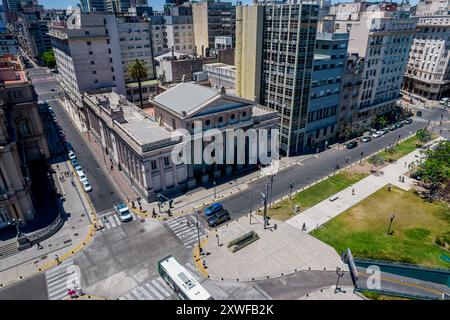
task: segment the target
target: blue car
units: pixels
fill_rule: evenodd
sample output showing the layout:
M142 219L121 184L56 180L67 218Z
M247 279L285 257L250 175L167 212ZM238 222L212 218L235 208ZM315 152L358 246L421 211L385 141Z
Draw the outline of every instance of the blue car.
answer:
M223 206L219 203L214 203L204 209L204 215L208 217L213 215L223 210Z

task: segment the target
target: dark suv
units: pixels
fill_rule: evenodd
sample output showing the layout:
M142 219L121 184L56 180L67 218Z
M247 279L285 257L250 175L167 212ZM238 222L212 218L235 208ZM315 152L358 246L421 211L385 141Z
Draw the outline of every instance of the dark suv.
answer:
M357 141L354 140L349 142L346 144L346 146L348 149L352 149L356 147L357 147L358 144Z
M210 217L208 218L207 222L210 227L214 227L219 225L223 223L224 222L228 221L231 219L228 211L224 209L214 214Z

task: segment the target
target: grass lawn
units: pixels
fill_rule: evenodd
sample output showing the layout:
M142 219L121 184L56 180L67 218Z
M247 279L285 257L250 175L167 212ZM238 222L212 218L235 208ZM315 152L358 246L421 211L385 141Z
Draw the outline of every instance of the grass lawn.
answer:
M420 147L422 144L415 135L411 137L402 142L395 146L394 145L393 151L390 155L388 151L386 151L386 150L379 153L379 157L380 155L386 162L390 159L395 160L397 160L413 151L417 148L418 144Z
M294 206L298 204L302 211L328 198L334 194L344 189L362 179L366 177L369 174L359 173L342 172L319 183L307 189L292 196L292 200L287 199L273 205L269 212L269 217L282 221L284 221L294 216L293 210Z
M420 147L428 142L420 142L416 135L413 135L413 136L400 143L397 145L395 145L391 154L387 151L386 150L379 153L378 155L382 157L385 161L388 161L389 159L393 160L397 160L406 155L410 153L419 147ZM436 139L437 135L433 133L431 135L431 139Z
M426 202L412 192L405 191L394 187L390 193L385 187L324 225L321 229L313 231L312 235L327 243L336 249L339 254L349 247L355 257L390 260L442 268L450 268L450 263L444 261L439 257L443 254L450 257L450 252L434 243L436 236L444 234L450 230L450 209L448 204L439 202L431 203ZM386 235L392 213L396 215L392 225L393 235Z

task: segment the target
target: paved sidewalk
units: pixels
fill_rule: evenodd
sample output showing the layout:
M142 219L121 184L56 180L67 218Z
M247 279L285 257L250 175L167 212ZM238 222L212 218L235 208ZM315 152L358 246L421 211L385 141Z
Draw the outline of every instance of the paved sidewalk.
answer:
M313 291L302 297L298 300L367 300L360 295L353 292L354 287L339 287L338 292L335 292L336 286L331 286Z
M302 230L304 223L308 233L326 223L340 214L368 197L383 187L389 184L396 186L405 190L409 190L413 185L413 180L406 176L403 183L399 181L399 177L404 175L409 171L408 164L419 161L424 158L418 149L414 151L382 169L384 174L379 176L371 175L363 179L351 186L345 189L331 197L308 209L302 213L286 221L286 223L298 229ZM434 140L437 141L443 139L441 138ZM338 198L332 201L329 199ZM352 192L354 189L354 195Z
M282 222L271 220L271 229L264 230L263 220L261 216L253 215L250 222L249 217L243 217L233 221L222 227L215 232L210 233L207 241L202 244L203 252L209 253L196 262L199 269L211 279L218 280L251 281L261 279L276 278L304 270L336 270L336 266L348 271L347 266L342 262L335 249L317 239ZM259 239L238 251L234 253L227 247L227 243L253 230L258 234ZM215 235L219 234L219 245ZM206 264L206 270L203 266L203 260ZM273 229L275 222L278 228Z
M64 195L65 199L63 203L63 207L67 217L61 229L55 234L47 240L41 242L42 250L36 245L13 256L0 260L0 288L34 275L57 265L56 254L61 262L77 252L87 245L94 235L95 229L92 223L95 219L88 198L76 179L77 187L72 187L71 178L66 177L64 181L57 180L59 192ZM59 162L59 169L56 168L56 163L52 166L60 176L71 168L68 162Z

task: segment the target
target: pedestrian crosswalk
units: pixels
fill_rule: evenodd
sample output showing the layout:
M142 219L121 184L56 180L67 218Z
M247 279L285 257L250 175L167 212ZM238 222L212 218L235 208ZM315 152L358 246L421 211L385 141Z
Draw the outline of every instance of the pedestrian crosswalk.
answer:
M199 230L198 232L197 228L197 224L196 217L192 214L187 215L172 219L166 222L167 227L175 233L175 234L180 240L187 248L192 248L198 240L200 234L200 240L206 237L208 232L204 226L200 223L198 224Z
M78 267L71 261L66 261L52 269L45 272L46 283L47 287L48 296L49 300L60 300L64 298L68 297L68 290L73 289L77 286L80 286L81 279L80 275L80 271Z
M162 277L158 277L144 284L128 293L120 298L118 300L166 300L170 299L174 292L165 281ZM192 275L197 281L201 278L197 274L195 267L192 263L189 262L184 265Z
M104 228L99 231L103 231L111 229L120 226L124 223L126 223L127 222L122 222L119 217L115 212L111 212L104 215L100 216L99 217L99 222ZM132 221L137 220L137 219L136 215L132 212L131 211Z

